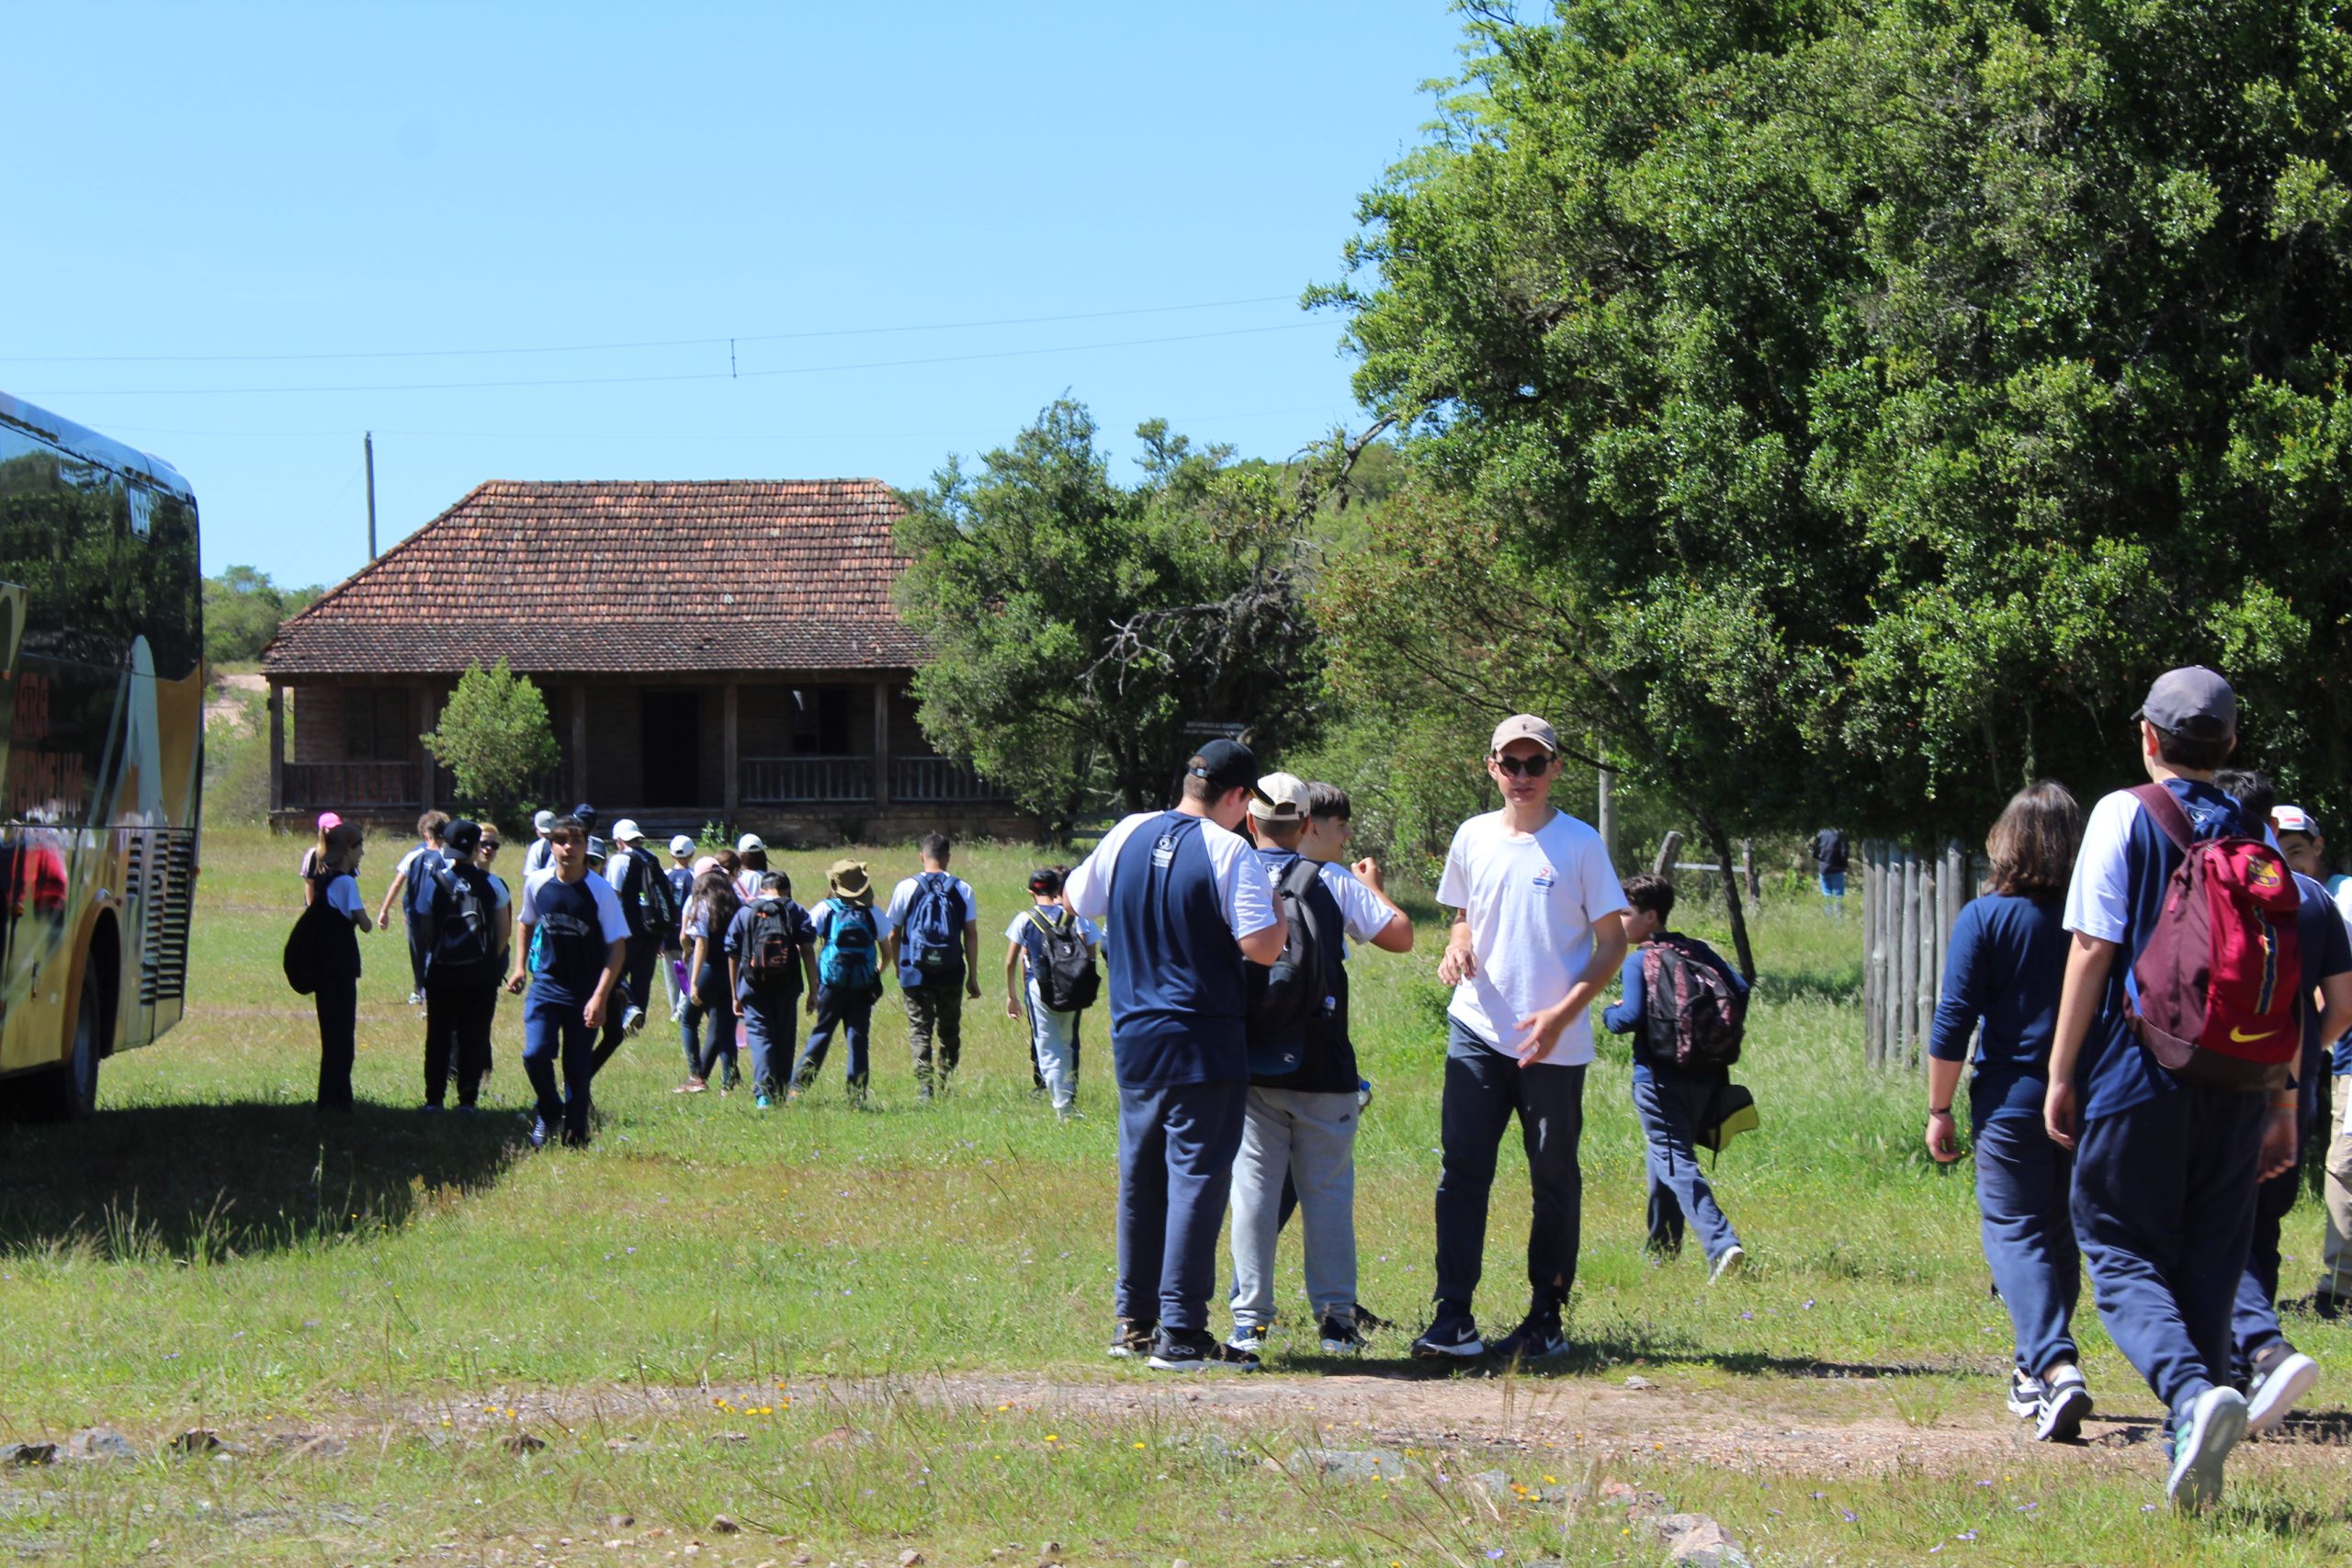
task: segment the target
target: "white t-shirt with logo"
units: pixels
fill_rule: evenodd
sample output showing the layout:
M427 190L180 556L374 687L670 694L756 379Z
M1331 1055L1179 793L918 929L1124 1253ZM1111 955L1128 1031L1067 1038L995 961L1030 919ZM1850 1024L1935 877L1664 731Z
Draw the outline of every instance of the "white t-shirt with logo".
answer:
M1513 834L1498 811L1465 820L1453 837L1436 897L1440 904L1466 913L1476 974L1456 987L1448 1015L1482 1041L1510 1055L1526 1037L1517 1023L1564 999L1591 960L1593 921L1624 910L1627 902L1596 829L1562 811L1531 835ZM1589 1010L1570 1022L1541 1062L1566 1066L1589 1065L1595 1054Z

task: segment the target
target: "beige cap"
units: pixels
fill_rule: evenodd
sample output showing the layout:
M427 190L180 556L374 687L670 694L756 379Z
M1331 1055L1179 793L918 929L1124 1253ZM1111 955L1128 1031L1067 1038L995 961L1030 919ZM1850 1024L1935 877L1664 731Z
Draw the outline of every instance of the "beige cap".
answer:
M1255 793L1248 803L1249 813L1255 819L1269 821L1294 821L1302 819L1307 815L1307 795L1306 783L1295 776L1283 772L1261 776L1257 782Z
M1556 733L1550 723L1535 716L1521 713L1506 719L1495 729L1490 746L1490 753L1499 753L1512 741L1524 739L1537 742L1546 752L1556 755L1560 750Z

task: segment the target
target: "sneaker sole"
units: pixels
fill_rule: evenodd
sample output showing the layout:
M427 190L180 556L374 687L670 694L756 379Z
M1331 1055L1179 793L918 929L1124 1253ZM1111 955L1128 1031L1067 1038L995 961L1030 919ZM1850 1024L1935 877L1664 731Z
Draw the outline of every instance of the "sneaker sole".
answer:
M2072 1442L2078 1438L2083 1422L2093 1411L2093 1400L2086 1387L2074 1382L2044 1401L2035 1429L2035 1440L2046 1442Z
M1486 1355L1487 1348L1481 1340L1475 1338L1450 1346L1441 1346L1418 1340L1410 1347L1410 1353L1415 1359L1469 1359Z
M2251 1437L2263 1437L2281 1424L2295 1404L2310 1392L2319 1379L2320 1368L2313 1359L2298 1351L2281 1360L2248 1404L2245 1433Z
M1147 1359L1147 1366L1153 1370L1183 1372L1197 1372L1208 1370L1214 1363L1204 1359L1168 1359L1155 1354Z
M2246 1408L2242 1397L2229 1401L2216 1401L2207 1407L2186 1436L2188 1449L2177 1459L2167 1482L2166 1496L2177 1510L2199 1512L2220 1500L2227 1457L2245 1432Z

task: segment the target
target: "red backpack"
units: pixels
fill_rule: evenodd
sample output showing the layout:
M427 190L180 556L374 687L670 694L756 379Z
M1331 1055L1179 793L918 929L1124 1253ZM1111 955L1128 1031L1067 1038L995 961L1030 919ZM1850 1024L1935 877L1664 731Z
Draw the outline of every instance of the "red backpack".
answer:
M2132 1017L2139 1037L2158 1063L2186 1082L2241 1091L2283 1088L2302 1039L2298 1010L2304 990L2297 923L2301 894L2279 853L2262 840L2231 836L2198 841L2188 817L2175 795L2159 783L2131 791L2182 854L2151 932L2132 970L2138 994Z

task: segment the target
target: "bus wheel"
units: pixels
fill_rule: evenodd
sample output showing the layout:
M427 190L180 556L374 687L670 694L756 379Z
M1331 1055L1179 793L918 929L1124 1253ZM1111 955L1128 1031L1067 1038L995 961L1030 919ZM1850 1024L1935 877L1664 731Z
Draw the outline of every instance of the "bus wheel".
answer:
M101 1025L97 986L87 982L83 987L75 1021L71 1055L57 1066L25 1080L24 1108L40 1122L77 1120L90 1116L95 1111L101 1047Z

